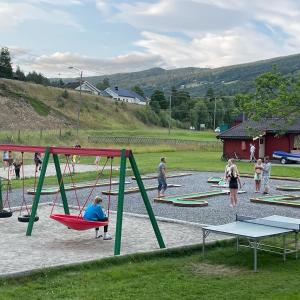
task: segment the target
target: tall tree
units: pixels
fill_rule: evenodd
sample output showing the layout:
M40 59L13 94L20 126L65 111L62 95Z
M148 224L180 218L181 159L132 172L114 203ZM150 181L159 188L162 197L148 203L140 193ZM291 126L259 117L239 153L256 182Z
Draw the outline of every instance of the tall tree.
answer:
M165 97L164 92L159 90L155 90L153 94L151 95L150 102L149 104L152 109L157 112L161 109L167 109L168 107L168 102Z
M11 63L11 59L10 55L9 50L7 47L3 47L2 49L1 47L0 58L0 77L5 78L12 79L13 77L13 72Z
M235 103L239 111L245 113L248 118L259 121L263 121L267 119L274 118L281 121L276 126L281 126L283 130L286 125L292 123L296 118L300 116L300 77L293 79L285 77L274 69L272 72L265 73L257 77L255 81L255 92L250 94L240 94L235 97Z
M109 78L105 78L101 81L103 82L100 82L97 84L96 85L97 88L101 90L105 90L106 88L110 87L110 85Z
M143 97L145 97L144 92L141 88L140 86L136 85L130 89L132 90L132 91Z
M21 81L25 81L26 79L26 77L24 73L20 68L18 65L15 73L17 79Z

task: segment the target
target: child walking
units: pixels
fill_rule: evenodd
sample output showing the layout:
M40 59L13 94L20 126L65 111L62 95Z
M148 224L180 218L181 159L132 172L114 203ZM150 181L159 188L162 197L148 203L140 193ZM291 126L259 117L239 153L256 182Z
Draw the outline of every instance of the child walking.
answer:
M254 172L255 188L256 189L255 193L259 193L260 192L262 176L262 172L263 168L262 161L261 159L258 159L257 162L254 167Z

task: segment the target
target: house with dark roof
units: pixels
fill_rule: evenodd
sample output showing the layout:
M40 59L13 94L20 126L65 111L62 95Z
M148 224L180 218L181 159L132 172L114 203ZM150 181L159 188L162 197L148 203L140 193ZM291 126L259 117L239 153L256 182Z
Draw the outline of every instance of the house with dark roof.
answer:
M81 85L81 91L84 92L97 95L101 95L102 92L89 82L87 81L83 81ZM65 88L72 89L77 90L75 91L80 91L80 82L78 81L74 81L76 82L70 82L65 85Z
M272 157L273 151L281 151L290 152L300 149L300 117L293 122L294 123L282 126L282 121L274 119L270 119L264 122L259 122L248 120L235 126L219 134L217 138L222 140L223 144L223 154L227 157L235 156L232 154L236 153L239 158L248 159L250 155L250 144L254 144L256 150L255 157L260 158L267 156ZM283 128L282 133L280 130Z
M136 93L132 91L122 88L116 86L116 87L113 88L109 87L104 90L105 93L109 94L111 98L115 99L116 101L120 101L129 103L133 103L142 105L146 105L147 103L147 99Z

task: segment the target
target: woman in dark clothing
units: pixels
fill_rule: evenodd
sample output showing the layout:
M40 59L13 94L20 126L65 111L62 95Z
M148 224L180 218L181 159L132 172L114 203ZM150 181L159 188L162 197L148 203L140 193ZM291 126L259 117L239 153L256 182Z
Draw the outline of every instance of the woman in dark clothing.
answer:
M17 159L13 164L15 168L15 173L16 179L20 179L20 170L22 165L22 161L21 161Z
M234 207L237 205L237 201L238 183L241 189L241 183L238 170L236 165L235 164L234 159L231 159L232 164L229 169L229 180L230 198L231 202L230 206L233 207Z

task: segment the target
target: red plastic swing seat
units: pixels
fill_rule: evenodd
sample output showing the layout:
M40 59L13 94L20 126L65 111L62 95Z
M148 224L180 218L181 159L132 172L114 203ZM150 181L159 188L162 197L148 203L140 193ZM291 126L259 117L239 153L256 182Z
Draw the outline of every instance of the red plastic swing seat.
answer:
M90 221L86 220L81 216L75 215L57 214L53 214L49 217L74 230L76 230L81 231L90 229L104 226L108 225L108 221Z

